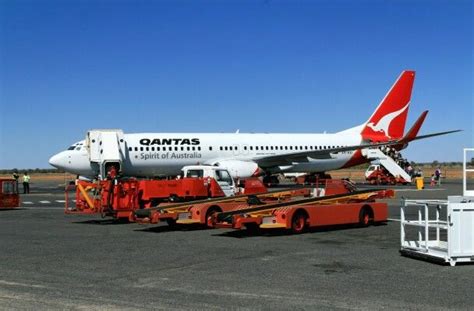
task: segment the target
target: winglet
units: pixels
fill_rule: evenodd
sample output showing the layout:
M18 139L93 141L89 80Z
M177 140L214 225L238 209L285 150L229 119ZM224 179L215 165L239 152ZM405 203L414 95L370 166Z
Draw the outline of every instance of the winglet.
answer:
M401 143L407 143L415 139L426 117L428 113L428 110L427 110L423 112L410 129L403 138L402 137Z
M444 135L459 132L463 130L454 130L442 132L433 133L425 135L417 136L420 129L428 113L428 111L424 111L417 120L404 137L396 142L397 143L392 146L397 149L401 149L405 148L408 143L413 141L432 137Z

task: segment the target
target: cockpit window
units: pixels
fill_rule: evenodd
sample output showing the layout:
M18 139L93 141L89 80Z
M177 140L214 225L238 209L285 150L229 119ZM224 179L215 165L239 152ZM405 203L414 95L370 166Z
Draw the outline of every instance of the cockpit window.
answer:
M72 146L71 146L66 150L74 150L76 146L74 145Z

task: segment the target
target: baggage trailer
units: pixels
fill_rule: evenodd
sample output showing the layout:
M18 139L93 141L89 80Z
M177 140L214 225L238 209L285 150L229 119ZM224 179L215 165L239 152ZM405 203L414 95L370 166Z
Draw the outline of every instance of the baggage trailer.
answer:
M216 227L240 229L273 229L277 228L290 230L295 234L301 233L311 227L350 224L359 224L363 226L367 226L376 222L386 222L388 214L388 207L386 203L375 202L375 199L389 198L394 196L394 190L363 190L347 193L331 194L319 197L247 208L216 214L212 219Z
M18 189L18 182L14 179L0 179L0 209L10 209L19 207L20 203L20 199Z
M301 188L282 190L252 195L244 195L231 198L219 198L183 204L166 205L162 205L156 208L135 211L136 221L140 223L147 223L156 224L162 221L166 221L169 225L180 224L199 224L204 225L210 228L214 227L213 216L220 213L246 209L251 207L277 203L295 201L293 200L311 197L345 193L353 191L352 185L346 181L336 180L326 180L318 185L320 187L312 188Z
M156 208L137 210L135 213L135 221L144 224L157 224L164 220L168 225L183 224L201 224L210 228L214 226L211 220L212 216L216 213L247 207L254 202L272 202L285 200L289 200L295 196L309 196L311 193L311 189L307 188L276 191L266 193L242 195L228 198L219 198L179 204L163 204Z

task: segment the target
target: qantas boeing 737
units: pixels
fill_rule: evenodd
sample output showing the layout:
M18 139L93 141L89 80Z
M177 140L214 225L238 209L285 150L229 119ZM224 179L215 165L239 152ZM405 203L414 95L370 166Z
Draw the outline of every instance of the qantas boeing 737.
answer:
M415 75L415 71L404 71L399 77L367 121L361 125L335 133L313 134L263 134L229 133L224 134L210 133L148 133L126 134L118 130L104 130L90 131L85 140L73 144L68 149L57 154L50 158L49 163L53 166L71 173L83 176L96 176L101 172L100 165L114 165L122 176L137 176L148 177L178 175L182 167L187 165L202 164L213 165L225 168L235 177L243 178L257 175L293 172L304 173L317 173L349 167L370 161L363 150L389 144L398 150L404 149L410 141L456 132L450 131L417 136L419 130L427 114L426 110L404 136L404 132ZM112 143L108 144L105 138L101 140L97 133L114 133ZM111 152L106 148L115 148L117 152ZM109 160L106 154L116 154Z

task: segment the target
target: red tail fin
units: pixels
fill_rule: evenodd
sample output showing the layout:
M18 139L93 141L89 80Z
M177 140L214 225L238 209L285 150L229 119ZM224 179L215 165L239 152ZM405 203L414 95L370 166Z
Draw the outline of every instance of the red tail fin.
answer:
M411 96L415 75L415 71L403 71L398 79L391 88L367 122L361 133L362 137L374 141L384 141L388 139L397 139L403 136L407 116L409 108L409 104Z

